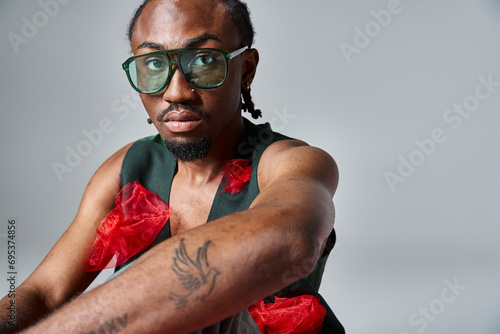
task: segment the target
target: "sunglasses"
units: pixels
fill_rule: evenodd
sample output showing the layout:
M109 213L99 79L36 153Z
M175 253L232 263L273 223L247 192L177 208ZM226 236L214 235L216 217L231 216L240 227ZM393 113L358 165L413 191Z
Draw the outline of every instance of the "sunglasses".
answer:
M143 94L155 94L160 92L167 88L175 72L174 64L179 69L183 77L193 86L202 89L211 89L221 86L227 78L228 74L228 65L229 61L247 50L247 46L230 53L226 53L222 50L210 48L189 48L157 51L149 53L131 57L124 62L122 66L126 73L130 83L135 90ZM176 59L171 59L174 54L178 55Z

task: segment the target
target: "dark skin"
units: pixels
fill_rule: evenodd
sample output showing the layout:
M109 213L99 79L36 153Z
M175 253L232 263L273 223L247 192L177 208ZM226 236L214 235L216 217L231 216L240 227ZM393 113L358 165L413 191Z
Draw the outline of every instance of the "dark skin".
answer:
M222 162L232 157L241 138L244 129L240 111L241 107L239 98L242 88L253 81L259 58L257 50L253 49L230 61L229 66L229 77L224 85L214 90L195 89L193 93L192 88L177 69L168 89L161 94L151 95L140 95L144 105L162 138L174 141L188 141L198 137L210 136L213 148L206 158L201 161L186 163L180 162L172 187L171 207L175 208L171 220L171 232L175 234L206 223L212 202L220 182L220 177L215 177L222 169ZM222 5L215 3L213 10L214 16L209 15L206 2L202 2L194 6L181 2L174 4L156 2L146 7L138 21L132 37L132 47L136 55L164 49L174 49L186 47L198 47L217 48L227 52L233 51L241 47L241 42L233 22L228 18ZM199 122L195 130L184 133L172 133L167 129L163 120L159 121L158 117L171 103L186 104L207 110L210 116L207 122L194 113L180 109L175 111ZM151 44L160 48L152 48ZM184 25L189 20L190 25ZM150 16L156 19L149 20Z
M284 273L297 266L307 275L312 269L309 264L319 258L333 226L334 210L332 199L338 183L337 168L332 158L323 151L295 140L277 142L267 148L259 162L258 179L260 193L248 209L205 224L220 178L215 176L221 171L225 160L233 157L243 130L240 96L241 89L254 79L259 54L253 49L230 61L228 82L215 90L193 90L177 70L166 92L141 97L148 113L162 137L176 141L186 141L205 136L211 137L212 149L204 159L193 162L179 162L171 190L171 207L174 212L171 220L173 236L146 253L118 277L70 302L26 333L82 333L119 331L125 333L188 333L207 327L238 312L290 283L282 279ZM44 313L52 311L85 289L98 273L86 273L81 266L85 245L93 239L99 222L112 209L114 199L119 191L121 165L130 144L115 154L98 169L87 187L75 220L34 273L18 289L19 313L27 313L34 304ZM170 49L184 47L198 37L208 34L218 37L202 40L197 47L214 47L230 52L242 46L232 22L226 18L224 6L216 5L208 9L206 0L157 1L148 4L138 22L132 38L132 45L136 54L154 51L150 48L138 48L145 43ZM193 105L210 113L210 120L201 120L189 131L173 131L156 117L173 103ZM207 282L194 291L187 291L179 275L181 268L175 266L174 258L179 258L180 249L185 249L185 255L194 260L197 254L204 254ZM185 113L191 122L197 115ZM181 108L177 113L187 112Z

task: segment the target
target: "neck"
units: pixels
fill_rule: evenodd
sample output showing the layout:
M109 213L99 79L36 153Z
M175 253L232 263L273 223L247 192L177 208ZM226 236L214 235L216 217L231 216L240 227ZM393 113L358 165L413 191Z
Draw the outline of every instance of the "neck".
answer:
M188 162L178 161L177 175L182 177L192 183L199 184L214 182L220 182L221 173L224 169L224 163L226 160L233 159L237 151L239 145L244 134L244 124L243 119L239 113L239 117L235 117L231 120L220 134L216 138L212 139L212 148L205 158L199 160Z

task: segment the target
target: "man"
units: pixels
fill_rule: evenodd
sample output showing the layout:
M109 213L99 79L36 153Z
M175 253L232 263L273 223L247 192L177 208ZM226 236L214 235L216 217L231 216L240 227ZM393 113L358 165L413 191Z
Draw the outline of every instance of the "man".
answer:
M45 319L29 329L25 333L258 333L258 326L273 326L265 319L269 305L280 305L280 297L306 304L312 315L320 316L311 326L326 333L344 333L342 328L323 299L315 299L326 256L333 245L334 209L332 199L338 183L337 168L332 158L323 151L275 133L265 126L255 126L241 116L242 107L258 117L251 100L250 89L259 61L258 50L252 49L253 31L246 6L237 0L150 0L139 7L132 21L129 33L134 56L124 63L131 84L140 94L143 104L160 135L127 145L112 156L98 169L87 186L75 220L36 270L16 291L16 315L14 331L25 328L51 312ZM110 259L119 269L112 279L98 288L80 296ZM284 322L299 318L306 311L290 312ZM9 299L3 298L0 309L8 308ZM143 223L135 226L124 224L125 220Z

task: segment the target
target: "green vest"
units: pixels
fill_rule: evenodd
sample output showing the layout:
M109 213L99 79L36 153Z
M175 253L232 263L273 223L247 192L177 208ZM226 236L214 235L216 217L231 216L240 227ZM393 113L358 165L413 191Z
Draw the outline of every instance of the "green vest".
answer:
M147 189L157 194L165 203L169 204L171 186L177 165L177 161L165 147L160 134L142 139L133 144L128 151L123 162L121 173L121 187L123 188L126 184L139 181ZM291 138L272 131L269 124L255 125L244 118L245 132L234 159L247 159L252 167L250 180L242 191L233 195L229 193L220 193L224 186L220 185L213 202L207 222L209 222L230 214L248 209L253 201L259 193L257 178L258 164L265 149L274 142ZM318 262L313 272L306 278L301 279L266 299L270 301L274 296L283 297L292 297L303 294L311 294L320 297L318 291L328 255L335 244L335 235L333 231L327 243L324 254ZM344 330L324 300L321 298L323 306L327 309L328 313L321 333L344 333ZM171 237L169 220L160 232L151 246L147 249L116 268L116 274L134 261L150 248Z

